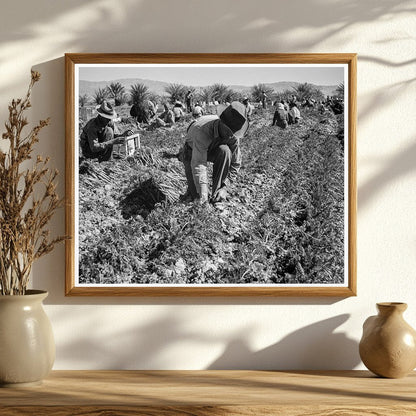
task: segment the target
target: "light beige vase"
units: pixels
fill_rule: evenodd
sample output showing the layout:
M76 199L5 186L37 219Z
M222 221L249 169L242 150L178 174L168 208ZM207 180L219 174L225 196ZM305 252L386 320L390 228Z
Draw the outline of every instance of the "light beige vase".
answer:
M47 297L48 293L44 291L28 290L25 295L5 296L0 296L0 387L26 386L40 384L43 378L47 376L53 365L55 357L55 346L51 324L43 308L42 301Z
M403 313L407 308L407 304L403 303L377 303L378 315L369 317L364 323L363 328L363 335L359 345L359 350L360 356L363 362L368 369L377 375L390 378L400 378L405 376L411 372L416 366L416 331L403 319Z

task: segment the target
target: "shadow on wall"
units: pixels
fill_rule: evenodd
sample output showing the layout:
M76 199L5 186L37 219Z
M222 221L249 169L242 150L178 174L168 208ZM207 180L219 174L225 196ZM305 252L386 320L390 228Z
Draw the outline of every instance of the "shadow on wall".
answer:
M18 84L15 67L19 63L18 72L23 66L28 68L36 62L42 62L42 57L60 56L65 52L259 52L259 39L262 39L263 51L284 52L307 52L334 37L332 52L339 50L338 45L346 42L344 31L353 26L416 11L409 0L380 0L376 2L359 0L339 2L332 6L320 0L310 0L306 6L303 0L286 1L277 3L273 0L263 0L260 8L255 2L241 2L239 8L233 2L197 0L190 2L186 0L177 0L174 7L167 7L163 0L148 2L141 0L121 0L115 4L113 0L73 0L69 2L55 2L48 0L39 0L34 7L21 7L20 2L10 2L0 17L0 62L4 71L10 75L0 87L0 95L4 95ZM167 37L164 27L173 33ZM177 27L171 22L181 22Z
M358 194L359 207L363 207L369 203L380 191L390 183L414 171L416 158L416 142L409 146L409 147L392 157L384 163L378 174L359 187Z
M248 340L239 338L229 342L222 355L211 364L207 369L257 369L261 370L272 369L284 370L295 369L309 370L316 369L352 369L360 363L358 351L358 343L354 340L349 338L343 333L335 333L336 328L348 320L350 314L342 314L304 327L288 335L280 341L273 345L258 351L254 351L249 347Z
M119 327L109 338L107 334L100 334L100 325L96 326L94 322L79 322L86 327L79 328L79 337L74 332L73 341L67 344L57 345L57 357L61 363L76 362L80 368L89 369L104 367L108 369L132 369L173 368L193 367L193 363L201 361L201 356L212 355L212 345L226 345L223 353L205 368L211 370L230 369L285 370L352 369L360 363L357 342L349 338L343 332L335 333L336 329L348 320L349 314L339 315L313 324L300 329L287 336L277 343L258 351L252 350L249 346L250 335L254 328L246 328L246 336L229 340L201 331L191 330L183 327L183 320L170 313L149 321L145 326L131 329ZM60 321L68 320L69 329L74 318L67 316L55 317ZM194 352L185 355L179 352L185 350ZM172 354L178 354L177 360L172 360ZM91 336L85 337L88 332Z
M301 0L294 0L277 3L273 0L263 0L261 8L253 1L241 2L238 8L234 2L195 0L191 3L187 0L177 0L174 7L167 7L163 0L148 2L141 0L119 0L116 5L113 0L73 0L69 2L55 2L48 0L39 0L34 7L21 7L20 2L9 2L0 17L0 63L3 75L0 85L0 96L7 96L7 92L24 84L20 77L21 71L52 56L59 57L65 52L251 52L260 52L258 39L262 40L262 51L285 52L308 52L333 38L333 49L319 52L339 51L339 44L349 40L344 33L349 27L415 12L414 3L410 0L380 0L376 2L359 0L340 2L332 6L320 0L310 0L307 5ZM163 26L170 29L172 36L167 36ZM380 58L365 57L371 61ZM177 27L171 22L181 22ZM413 63L411 59L403 64ZM392 41L388 39L379 42Z
M277 6L275 0L264 0L260 8L255 2L242 2L241 7L236 7L234 2L196 0L190 3L186 0L177 0L174 8L166 6L166 1L156 0L150 2L131 0L118 1L116 7L112 0L92 0L87 3L82 0L73 0L69 2L52 2L48 0L39 0L34 7L22 7L18 2L10 3L1 20L1 43L31 40L44 35L57 25L63 31L58 39L50 39L59 48L78 48L78 52L110 50L114 52L131 51L132 39L137 39L139 51L149 51L156 45L161 45L157 52L177 50L178 45L190 45L194 52L199 51L202 44L205 51L234 50L241 51L258 50L258 39L275 42L276 52L282 46L289 46L292 51L305 51L321 41L342 31L350 26L366 22L372 22L384 16L413 12L412 2L408 0L380 0L376 2L357 0L338 3L330 8L327 3L317 0L310 0L307 5L301 0L284 1ZM173 22L181 22L182 31L176 31L174 36L166 37L166 31L158 30L159 26L166 25ZM319 36L288 37L296 28L311 29L319 29ZM215 39L211 33L224 32L231 34L225 39ZM19 31L16 34L16 19L18 15ZM210 24L201 24L209 16ZM243 42L239 35L244 35ZM193 37L189 34L200 34ZM175 31L174 25L169 27Z
M169 353L170 349L180 344L184 344L188 342L209 343L213 341L212 337L201 332L196 332L182 328L181 320L169 313L155 319L151 319L143 326L124 328L120 322L107 321L108 326L117 328L110 338L104 328L104 336L100 331L102 324L100 316L95 323L94 315L88 320L78 320L85 327L79 328L79 333L73 332L72 342L61 345L57 344L57 359L64 363L75 363L83 369L105 368L109 370L140 369L169 368L174 361ZM58 312L57 320L61 322L68 321L67 329L75 319ZM87 332L90 336L84 336ZM64 336L57 339L64 339Z
M415 77L394 84L390 84L387 88L383 87L371 92L371 97L366 105L362 105L359 112L358 117L358 126L370 120L375 111L379 112L385 107L391 104L392 98L393 96L396 100L400 99L403 94L407 93L412 86L416 80L416 75ZM361 56L358 59L359 63L361 60ZM406 108L402 110L406 112Z

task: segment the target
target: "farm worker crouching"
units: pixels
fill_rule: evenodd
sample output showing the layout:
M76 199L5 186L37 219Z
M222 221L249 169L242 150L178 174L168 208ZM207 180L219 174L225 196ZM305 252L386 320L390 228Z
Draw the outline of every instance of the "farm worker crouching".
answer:
M291 107L288 114L289 120L289 124L295 124L299 123L300 117L300 112L296 104L296 103L291 102L290 107Z
M84 127L80 139L80 145L82 150L83 156L89 159L98 159L99 162L111 160L114 144L124 143L125 137L133 133L130 129L121 134L114 134L114 119L118 118L115 111L107 101L104 101L97 109L98 115L94 118L90 119Z
M135 102L132 106L130 110L130 116L136 119L137 123L140 125L141 123L146 124L151 124L152 120L156 117L157 113L157 104L154 104L150 99L145 102Z
M272 126L276 125L284 129L288 126L288 115L284 107L284 103L278 103L277 106L274 116L272 124Z
M181 102L177 101L176 101L173 108L173 112L175 117L175 122L177 122L181 120L181 119L184 115L183 106Z
M202 107L201 107L198 102L194 107L192 111L192 114L194 118L198 118L202 116L204 113L204 111Z
M182 150L181 159L184 163L188 189L183 199L188 200L199 198L201 203L207 202L209 198L207 167L208 161L213 163L211 202L215 203L227 200L227 186L236 179L241 163L241 157L239 141L247 131L249 124L245 116L246 112L245 106L239 102L233 102L219 115L210 115L202 116L195 120L188 128L185 145Z
M161 119L166 123L169 124L175 124L175 117L173 111L169 108L167 104L166 103L162 106L164 106L164 112L158 117Z

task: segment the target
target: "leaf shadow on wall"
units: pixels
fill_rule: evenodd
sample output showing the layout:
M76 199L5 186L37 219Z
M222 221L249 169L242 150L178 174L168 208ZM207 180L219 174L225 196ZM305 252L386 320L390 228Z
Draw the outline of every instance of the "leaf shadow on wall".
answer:
M273 44L275 51L289 50L293 52L307 51L321 42L344 31L351 26L374 21L384 16L412 12L412 7L408 7L411 3L407 0L379 0L376 5L372 2L359 0L337 3L336 7L331 7L318 0L309 0L306 11L305 3L301 0L286 1L278 5L274 0L263 0L261 8L254 2L245 2L244 6L238 7L232 2L217 2L217 8L215 2L178 0L173 8L167 8L162 0L156 0L152 2L125 2L124 9L113 15L106 6L97 7L94 15L96 31L90 31L91 25L85 28L86 33L80 32L78 37L73 40L73 44L81 51L102 51L96 48L102 48L102 39L106 39L105 50L124 51L131 52L130 40L138 36L137 27L140 27L140 40L141 52L152 52L155 44L162 45L157 52L174 52L184 48L190 52L214 52L225 51L246 52L259 50L259 38L266 44ZM166 36L166 31L154 29L159 25L163 26L173 22L182 22L181 29L174 32L174 36ZM292 36L296 29L305 29L305 36ZM106 33L109 27L118 33L116 37L108 37ZM217 38L212 34L225 32L226 36ZM193 18L184 20L184 9ZM206 24L206 17L209 17L209 24ZM109 22L103 26L101 22ZM123 8L121 3L118 8Z
M397 180L414 171L415 167L414 161L416 160L416 144L412 143L403 150L384 161L375 175L364 183L358 187L358 207L362 208L369 204L388 184ZM416 80L416 76L388 86L390 88L381 88L371 93L371 97L368 101L366 105L361 108L358 115L358 126L364 123L369 122L376 111L380 112L385 107L391 104L392 96L397 101L403 93L407 93L409 88L412 88ZM397 63L386 60L382 60L371 57L363 57L362 61L367 61L375 63L383 64L394 67L412 65L413 60L401 63ZM397 137L380 137L380 141L389 140L397 141ZM413 109L401 106L402 113L413 111ZM410 131L411 136L416 134L414 131Z
M92 314L88 322L80 323L85 327L79 328L79 332L72 331L72 341L68 343L63 342L57 344L57 358L64 363L76 363L82 368L94 369L105 368L109 370L138 369L153 369L163 367L168 368L174 361L169 353L170 349L182 344L189 342L209 343L213 342L213 337L204 333L184 328L181 320L169 312L159 317L149 320L143 325L139 324L135 327L123 328L118 322L107 321L107 325L112 329L110 338L103 327L100 318ZM62 322L75 319L58 313L57 319ZM136 322L140 322L139 315Z
M237 7L234 2L196 0L191 3L187 0L177 0L174 7L167 7L163 0L149 2L137 0L123 0L116 3L110 0L73 0L69 2L52 2L48 0L38 0L35 7L21 7L20 2L9 2L0 18L0 65L18 61L19 68L32 66L35 59L44 56L60 56L64 52L159 52L259 52L259 39L261 39L261 52L308 52L334 37L334 51L340 42L344 43L349 40L346 30L359 25L414 12L411 0L380 0L376 2L357 0L346 2L339 2L333 7L319 0L310 0L307 5L301 0L278 2L274 0L263 0L261 8L253 1L242 2L242 7ZM0 84L0 95L20 84L18 80L5 77L6 81ZM167 30L172 35L166 36Z
M71 329L72 339L66 344L63 337L58 338L57 357L63 365L68 362L76 363L80 368L137 369L172 368L172 364L177 367L193 367L195 362L201 362L201 356L211 356L206 349L211 345L224 345L224 352L204 368L208 370L236 369L267 370L273 369L282 370L310 369L323 370L352 369L359 364L358 343L343 332L335 332L337 328L345 323L350 318L349 314L338 315L306 326L293 332L274 344L256 351L249 347L254 327L247 327L243 330L239 330L240 334L229 336L215 335L202 329L190 328L184 325L183 319L170 313L166 313L141 325L128 329L118 326L110 338L100 323L95 324L93 319L100 319L93 314L88 322L78 320L83 327ZM62 323L68 319L67 329L75 319L61 310L56 318ZM176 361L172 361L172 356L185 349L187 355L179 353ZM113 322L106 322L111 327Z
M363 207L369 203L380 191L390 183L410 173L415 170L416 150L416 143L413 143L402 151L393 156L383 164L378 173L358 188L358 202L359 207Z
M264 0L261 7L252 2L242 2L242 6L238 7L232 2L196 0L190 3L186 0L178 0L173 8L166 7L165 0L155 0L151 2L132 0L119 1L116 6L113 1L91 0L87 3L82 0L73 0L69 2L52 2L48 0L38 0L35 8L21 6L18 2L10 3L4 12L0 30L2 42L31 39L42 33L42 29L60 21L64 31L72 28L73 36L69 33L59 41L78 48L83 47L99 52L96 47L107 46L115 52L125 45L131 45L131 39L136 39L139 34L140 47L151 47L155 44L165 45L172 53L171 44L180 45L181 38L186 38L189 44L190 33L199 33L199 37L195 37L194 41L196 45L205 40L212 50L219 48L229 50L234 47L258 50L258 39L278 39L275 35L284 34L297 28L326 30L316 38L302 37L302 45L296 45L296 41L291 39L295 47L305 48L315 45L318 41L362 22L371 22L387 15L415 12L410 0L380 0L376 3L368 1L357 0L337 3L336 7L330 7L322 1L310 0L307 5L301 0L284 1L278 5L274 0ZM167 37L165 30L158 30L160 25L180 21L183 31L177 31L176 36ZM211 34L223 30L230 34L227 39L217 40ZM19 17L19 32L16 31L15 15ZM238 33L243 33L247 35L242 43ZM65 17L75 24L69 27ZM184 11L194 18L187 20ZM130 53L132 46L126 46ZM232 33L237 34L233 41ZM205 23L208 16L210 24Z
M336 328L340 326L348 320L350 314L342 314L309 325L295 331L285 337L277 343L257 351L253 351L249 345L248 336L234 339L228 343L222 355L210 364L207 369L273 369L286 370L299 368L304 370L313 369L338 369L353 368L361 362L358 352L358 343L342 332L335 332Z

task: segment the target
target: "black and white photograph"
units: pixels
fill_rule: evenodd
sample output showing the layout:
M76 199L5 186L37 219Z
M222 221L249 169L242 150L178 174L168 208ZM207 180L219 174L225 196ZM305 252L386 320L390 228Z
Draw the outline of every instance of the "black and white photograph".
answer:
M349 287L350 216L349 97L349 66L344 63L222 63L78 63L74 64L73 117L74 242L74 287L165 287L189 287L338 288Z

